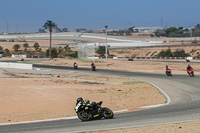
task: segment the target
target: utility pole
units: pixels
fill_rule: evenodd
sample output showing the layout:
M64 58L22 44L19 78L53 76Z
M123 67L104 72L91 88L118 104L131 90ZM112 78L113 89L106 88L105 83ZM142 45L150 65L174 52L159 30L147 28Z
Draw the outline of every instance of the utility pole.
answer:
M189 26L190 37L191 43L192 41L192 28L193 27Z
M108 55L107 50L108 49L107 46L107 30L108 26L106 24L105 28L106 32L106 67L108 65L107 56Z
M9 26L8 22L6 23L7 27L7 33L9 33Z
M160 23L162 28L164 28L163 25L163 18L161 16Z

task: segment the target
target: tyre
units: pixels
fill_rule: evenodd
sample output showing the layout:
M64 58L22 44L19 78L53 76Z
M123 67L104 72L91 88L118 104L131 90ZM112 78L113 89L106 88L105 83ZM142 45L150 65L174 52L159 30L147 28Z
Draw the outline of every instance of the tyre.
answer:
M189 75L191 78L193 76L190 72Z
M77 112L77 115L80 120L85 121L89 121L90 119L90 114L88 113L84 110Z
M112 110L108 108L104 107L102 109L104 118L106 119L110 119L114 117L114 114Z

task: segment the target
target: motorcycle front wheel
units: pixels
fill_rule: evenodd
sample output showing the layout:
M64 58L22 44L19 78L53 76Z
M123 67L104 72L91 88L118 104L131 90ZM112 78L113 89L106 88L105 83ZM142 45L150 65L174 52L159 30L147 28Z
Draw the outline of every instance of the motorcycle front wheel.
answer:
M80 120L85 121L89 121L90 119L90 114L88 113L84 110L77 112L77 115Z
M114 117L114 114L112 110L108 108L104 107L102 109L104 118L106 119L110 119Z

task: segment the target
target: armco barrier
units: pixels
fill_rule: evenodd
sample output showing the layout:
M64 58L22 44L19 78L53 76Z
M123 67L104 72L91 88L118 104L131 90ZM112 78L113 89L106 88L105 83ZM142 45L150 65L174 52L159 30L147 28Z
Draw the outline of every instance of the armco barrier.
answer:
M38 56L26 55L26 58L50 58L47 56Z
M0 62L0 68L9 68L22 69L27 69L32 70L32 64L28 64L16 63L4 62Z

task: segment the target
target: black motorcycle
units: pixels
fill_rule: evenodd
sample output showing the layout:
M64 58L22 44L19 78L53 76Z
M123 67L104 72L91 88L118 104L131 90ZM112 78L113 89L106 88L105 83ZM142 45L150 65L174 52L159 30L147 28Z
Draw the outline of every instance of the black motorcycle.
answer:
M96 71L96 66L94 64L92 67L92 71Z
M81 103L77 104L76 108L75 109L76 112L79 119L83 121L87 121L97 119L101 119L103 117L106 119L110 119L114 117L114 114L112 110L108 108L104 107L101 107L102 103L102 101L98 102L100 103L93 102L92 104L88 103L82 104Z

